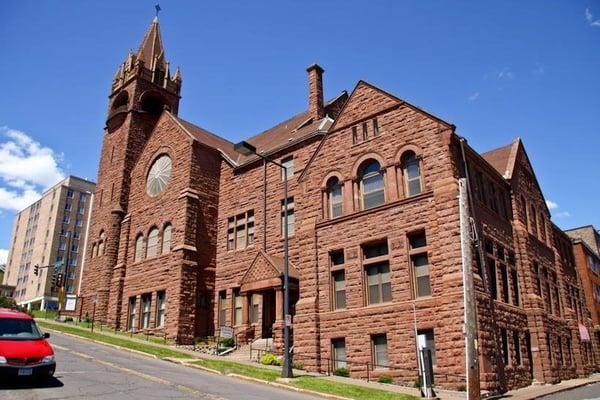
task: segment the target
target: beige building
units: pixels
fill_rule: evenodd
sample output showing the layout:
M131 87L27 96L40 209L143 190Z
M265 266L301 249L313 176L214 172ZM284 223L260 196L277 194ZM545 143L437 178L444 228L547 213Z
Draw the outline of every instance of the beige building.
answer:
M33 309L57 308L58 292L51 277L61 272L65 278L66 293L78 293L80 272L84 258L85 243L90 210L93 202L93 194L95 190L95 183L73 176L69 176L46 191L39 200L17 214L14 223L6 269L3 284L15 286L14 295L17 304ZM36 276L35 271L36 265L40 267Z

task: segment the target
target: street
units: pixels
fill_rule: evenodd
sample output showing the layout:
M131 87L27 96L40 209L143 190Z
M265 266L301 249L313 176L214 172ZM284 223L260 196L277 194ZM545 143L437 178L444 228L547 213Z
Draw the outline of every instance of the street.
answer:
M579 388L567 391L546 396L539 398L545 400L600 400L600 383L584 386Z
M55 333L49 339L56 353L57 367L55 378L44 384L13 384L0 386L0 399L82 399L91 398L114 399L180 399L195 398L215 400L228 399L260 400L267 399L283 399L298 400L317 399L310 396L218 375L168 362L147 357Z

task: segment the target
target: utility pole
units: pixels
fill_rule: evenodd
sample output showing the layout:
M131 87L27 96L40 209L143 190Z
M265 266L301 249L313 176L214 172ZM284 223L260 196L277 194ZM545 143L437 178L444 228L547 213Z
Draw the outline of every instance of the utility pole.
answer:
M65 262L65 270L63 282L61 284L59 290L59 294L58 309L57 318L60 318L66 296L66 286L68 285L68 281L69 277L68 277L71 247L72 239L71 241L72 231L67 231L67 245L65 253L65 258L63 262Z
M478 354L477 333L476 302L474 289L472 265L473 265L471 220L469 211L468 190L466 178L459 178L459 202L460 224L461 249L463 280L464 310L464 327L466 362L467 400L480 400L480 387Z

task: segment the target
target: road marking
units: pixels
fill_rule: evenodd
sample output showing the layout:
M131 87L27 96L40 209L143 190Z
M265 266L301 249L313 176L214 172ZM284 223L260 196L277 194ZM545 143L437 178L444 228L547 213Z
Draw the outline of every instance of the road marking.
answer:
M92 356L69 349L61 346L53 345L56 348L70 353L77 356L94 361L95 362L141 378L164 385L171 386L177 389L191 394L197 396L212 400L228 400L222 397L208 393L202 392L180 384L175 384L170 381L124 367L118 365L114 363L98 359ZM75 371L70 373L76 373Z

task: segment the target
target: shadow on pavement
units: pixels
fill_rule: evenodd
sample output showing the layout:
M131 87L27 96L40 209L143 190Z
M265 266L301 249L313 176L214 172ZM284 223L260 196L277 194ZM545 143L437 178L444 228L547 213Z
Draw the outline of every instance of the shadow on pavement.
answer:
M65 385L61 381L54 377L43 380L27 379L13 379L9 381L7 380L0 380L0 390L14 390L37 389L41 389L61 387Z

